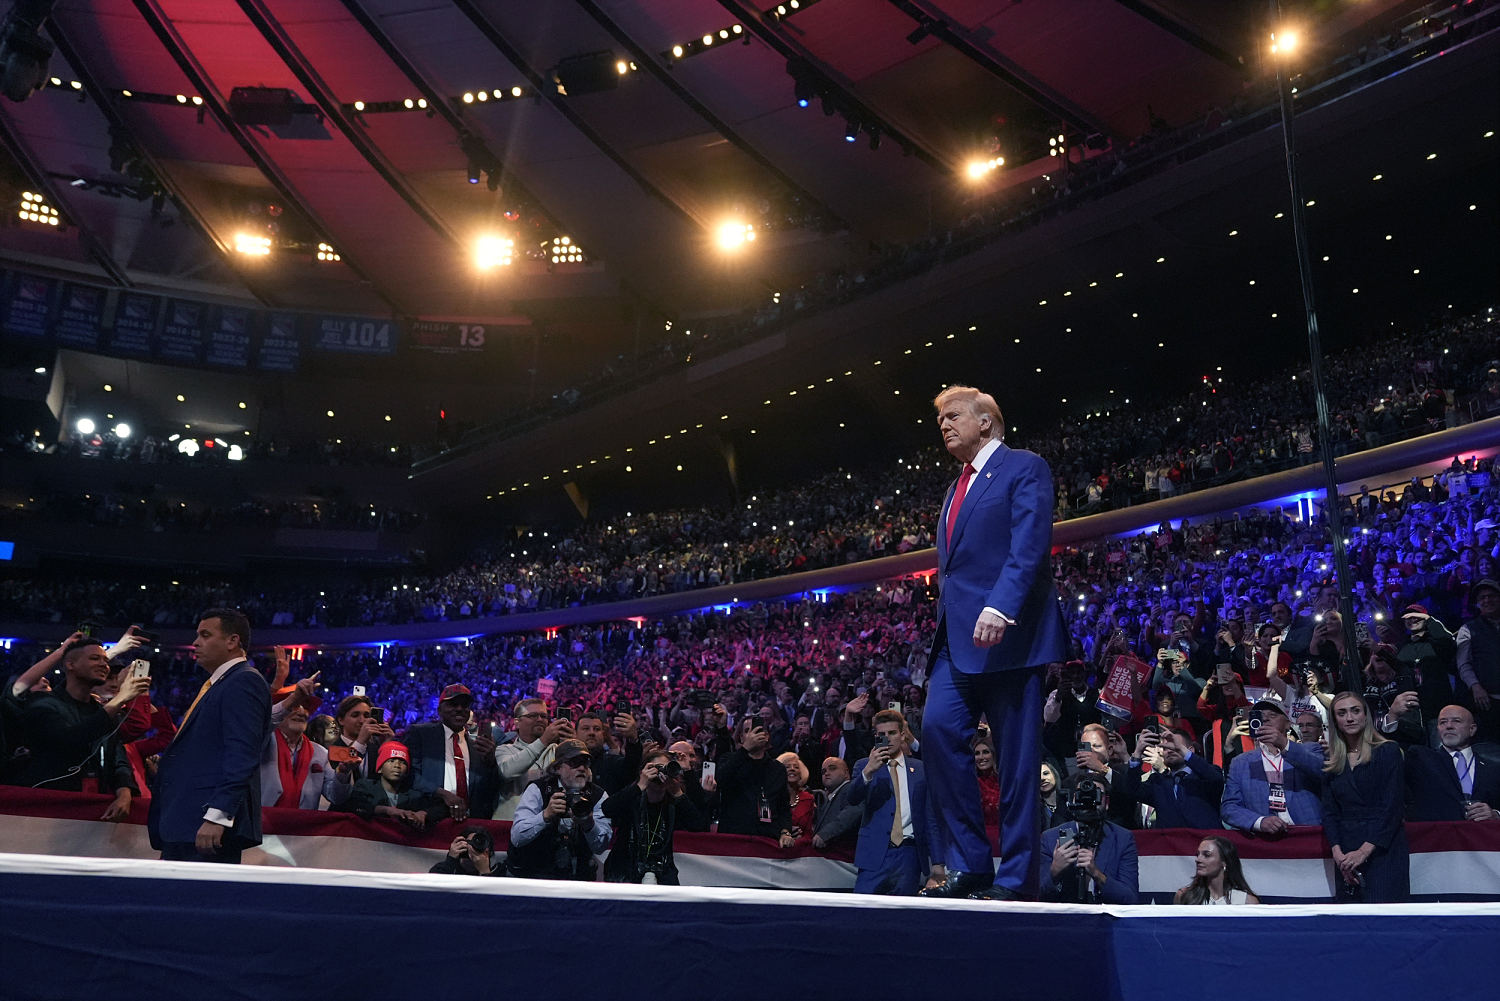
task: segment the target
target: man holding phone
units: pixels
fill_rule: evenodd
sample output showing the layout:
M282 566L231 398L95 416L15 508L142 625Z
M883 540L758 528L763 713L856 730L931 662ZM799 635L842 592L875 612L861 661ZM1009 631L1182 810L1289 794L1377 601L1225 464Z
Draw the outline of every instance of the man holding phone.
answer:
M491 814L494 820L512 820L521 795L530 784L538 780L553 761L555 749L559 742L575 738L572 721L561 718L554 719L545 702L539 698L527 698L517 702L512 711L516 726L516 737L511 743L498 745L494 752L499 774L496 805Z
M757 835L776 839L781 847L792 847L793 839L785 768L767 753L770 745L770 730L754 715L741 720L735 731L740 745L725 757L717 768L717 781L721 799L719 833Z

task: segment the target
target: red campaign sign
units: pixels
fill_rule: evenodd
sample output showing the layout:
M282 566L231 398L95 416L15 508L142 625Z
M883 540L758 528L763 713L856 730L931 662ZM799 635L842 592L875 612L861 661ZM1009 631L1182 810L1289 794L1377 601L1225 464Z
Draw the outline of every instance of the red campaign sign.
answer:
M1150 665L1132 655L1119 655L1114 661L1104 683L1101 687L1097 705L1103 712L1122 720L1129 720L1133 717L1135 708L1135 692L1137 688L1144 689L1151 673ZM1132 671L1136 680L1132 682Z

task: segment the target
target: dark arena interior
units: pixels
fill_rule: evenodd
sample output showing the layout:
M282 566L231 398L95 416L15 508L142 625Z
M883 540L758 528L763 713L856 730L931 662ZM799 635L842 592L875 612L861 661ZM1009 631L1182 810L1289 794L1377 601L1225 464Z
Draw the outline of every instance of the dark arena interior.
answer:
M0 808L0 998L303 998L326 991L328 944L390 930L366 993L462 992L509 972L505 952L604 992L626 982L669 998L811 998L865 987L847 964L869 956L901 997L1150 998L1168 970L1250 991L1272 954L1298 968L1297 996L1334 974L1348 990L1487 998L1484 951L1500 932L1500 480L1500 4L1491 0L786 0L14 0L0 19Z

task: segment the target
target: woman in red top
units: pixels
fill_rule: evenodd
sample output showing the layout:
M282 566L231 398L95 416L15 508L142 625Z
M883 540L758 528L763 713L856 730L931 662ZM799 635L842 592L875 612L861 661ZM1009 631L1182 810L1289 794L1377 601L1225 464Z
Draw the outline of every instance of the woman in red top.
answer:
M795 752L787 751L776 758L786 769L792 833L799 842L810 841L814 828L815 802L813 793L806 788L809 778L809 772L806 766Z
M994 749L987 736L981 734L974 739L973 751L980 792L984 820L987 827L999 827L999 807L1000 789Z

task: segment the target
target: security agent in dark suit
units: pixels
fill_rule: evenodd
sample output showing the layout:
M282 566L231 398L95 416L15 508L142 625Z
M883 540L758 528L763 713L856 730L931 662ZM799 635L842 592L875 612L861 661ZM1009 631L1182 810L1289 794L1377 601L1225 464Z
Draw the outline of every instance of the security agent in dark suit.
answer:
M820 770L823 788L815 816L813 835L813 847L819 850L851 846L863 815L862 806L851 798L851 773L848 764L841 757L831 756L824 761Z
M413 725L402 737L410 752L414 789L438 796L448 808L449 816L460 822L470 816L489 817L497 806L499 773L495 753L495 742L484 726L471 735L466 731L472 715L473 696L470 690L462 684L450 684L442 690L438 704L439 721Z
M193 647L199 666L210 674L183 719L171 744L162 752L148 819L149 839L165 860L238 863L243 849L261 843L260 761L271 738L270 695L266 680L246 657L251 632L247 618L237 611L215 608L202 614Z
M869 757L860 761L850 782L850 801L863 806L855 857L858 872L855 893L891 895L914 895L921 887L927 870L927 792L922 763L906 756L912 738L902 715L894 710L882 710L875 715L875 743Z
M1407 748L1405 757L1406 819L1412 821L1449 821L1466 820L1487 821L1500 819L1500 747L1472 743L1477 727L1473 714L1463 706L1449 705L1441 709L1436 724L1441 746L1436 749L1420 745Z

